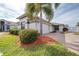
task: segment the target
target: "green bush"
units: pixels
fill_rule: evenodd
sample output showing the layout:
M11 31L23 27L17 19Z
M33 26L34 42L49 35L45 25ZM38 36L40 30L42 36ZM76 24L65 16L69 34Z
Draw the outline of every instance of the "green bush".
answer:
M20 38L20 41L24 43L29 43L33 42L38 38L36 37L40 35L39 34L37 30L27 29L23 29L25 30L21 30L19 34Z
M11 29L9 30L10 34L18 35L20 30L18 29Z

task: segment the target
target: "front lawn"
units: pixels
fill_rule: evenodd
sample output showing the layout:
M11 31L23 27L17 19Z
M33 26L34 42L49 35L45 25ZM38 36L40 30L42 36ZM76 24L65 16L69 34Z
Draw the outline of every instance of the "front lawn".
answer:
M3 56L70 56L77 55L73 53L64 48L62 45L58 44L52 44L50 45L46 44L34 45L28 46L25 48L22 47L17 45L16 43L17 37L13 35L8 34L0 36L0 52L2 52Z

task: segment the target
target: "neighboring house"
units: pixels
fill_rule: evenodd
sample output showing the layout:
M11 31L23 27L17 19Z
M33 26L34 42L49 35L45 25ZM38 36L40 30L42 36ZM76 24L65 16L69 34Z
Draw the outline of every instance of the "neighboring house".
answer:
M42 25L43 23L43 29L42 27L43 34L50 33L51 32L55 32L53 31L57 32L58 31L59 32L63 32L63 28L69 27L67 25L55 23L50 23L43 19L41 20L43 20ZM36 17L36 20L30 21L29 24L29 28L32 29L38 30L39 33L40 31L40 21L39 23L40 18L38 17ZM21 28L23 28L27 29L27 17L25 16L19 16L17 19L21 20L20 21L21 26L20 24Z
M16 28L19 27L18 22L17 23L15 22L8 21L4 19L0 19L0 30L1 32L6 31L7 31L12 28Z
M79 32L79 26L76 26L76 32Z
M79 32L79 22L77 22L76 28L76 32Z
M68 32L76 32L76 29L78 28L74 27L68 27Z
M0 19L0 31L7 31L9 28L8 22L6 20L2 19Z

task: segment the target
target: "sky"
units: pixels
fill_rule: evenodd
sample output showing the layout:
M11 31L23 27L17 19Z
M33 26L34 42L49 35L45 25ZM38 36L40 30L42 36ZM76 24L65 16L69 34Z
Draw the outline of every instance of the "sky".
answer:
M63 3L55 10L54 17L51 22L53 23L54 22L59 23L68 24L70 26L75 26L76 24L79 20L79 4L77 3ZM16 18L24 13L25 3L26 5L26 0L0 0L0 19L5 19L11 21L15 21L15 22L19 20L16 20Z
M0 0L0 19L4 19L8 20L15 21L15 22L19 20L16 20L16 16L17 17L20 15L24 13L25 3L26 5L26 0Z
M57 10L56 8L54 15L54 19L51 21L54 22L60 23L67 24L72 27L76 26L77 22L79 22L79 4L77 3L63 3L65 4L61 4L58 8Z

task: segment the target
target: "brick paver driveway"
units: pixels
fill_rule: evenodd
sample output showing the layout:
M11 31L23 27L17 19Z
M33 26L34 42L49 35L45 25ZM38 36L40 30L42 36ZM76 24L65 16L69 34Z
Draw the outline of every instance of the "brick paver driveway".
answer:
M72 51L78 54L79 54L79 35L76 35L73 33L61 34L63 33L51 33L46 36L48 36L55 39L57 41L62 44L67 48Z

